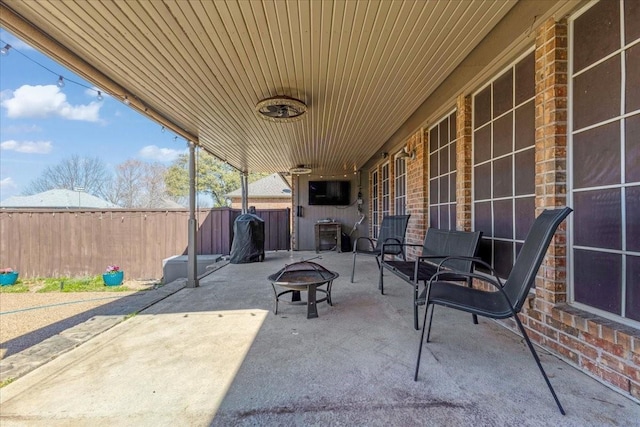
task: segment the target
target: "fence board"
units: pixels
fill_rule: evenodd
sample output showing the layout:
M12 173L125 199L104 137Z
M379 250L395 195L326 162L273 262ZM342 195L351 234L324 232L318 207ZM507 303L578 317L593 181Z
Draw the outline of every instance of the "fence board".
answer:
M19 271L22 278L71 276L78 277L102 273L108 264L120 265L128 279L159 279L162 275L162 260L174 255L187 254L189 212L185 210L131 210L119 209L107 211L0 209L0 268L10 267ZM233 235L233 222L241 210L221 208L197 211L199 227L197 239L198 245L198 254L230 254ZM265 220L265 250L290 250L290 209L280 210L258 210L257 214Z

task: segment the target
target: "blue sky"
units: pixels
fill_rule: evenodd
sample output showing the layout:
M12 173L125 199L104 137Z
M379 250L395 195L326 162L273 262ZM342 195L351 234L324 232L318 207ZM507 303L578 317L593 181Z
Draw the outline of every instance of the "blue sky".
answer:
M8 55L0 55L0 200L20 194L31 181L40 175L45 168L73 155L101 158L110 169L130 158L150 162L159 162L168 165L181 153L186 152L186 141L170 132L162 132L161 126L104 93L102 102L97 99L97 88L4 30L0 28L0 43L12 45ZM65 80L65 86L60 88L56 84L61 74Z

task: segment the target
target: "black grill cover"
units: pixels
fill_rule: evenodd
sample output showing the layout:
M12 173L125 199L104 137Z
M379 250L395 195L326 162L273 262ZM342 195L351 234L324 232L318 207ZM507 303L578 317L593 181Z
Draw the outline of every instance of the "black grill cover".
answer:
M230 262L236 264L242 263L259 262L264 261L264 243L265 239L264 226L264 220L253 214L248 213L238 216L234 222L234 236L231 249L230 258Z

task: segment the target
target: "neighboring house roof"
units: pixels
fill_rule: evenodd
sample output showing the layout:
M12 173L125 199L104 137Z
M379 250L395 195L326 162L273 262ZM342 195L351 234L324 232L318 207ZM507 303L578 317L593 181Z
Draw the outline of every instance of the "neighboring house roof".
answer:
M85 192L74 191L65 189L55 189L32 195L26 196L16 196L10 197L0 203L0 207L13 208L65 208L69 209L80 208L118 208L119 206Z
M277 198L290 199L292 196L290 186L286 180L282 178L280 174L276 173L251 183L248 186L248 198ZM243 195L241 188L224 195L227 197L232 198L239 198Z
M165 198L160 198L162 199L155 200L151 203L149 207L151 208L164 209L185 209L185 206L182 205L172 200Z

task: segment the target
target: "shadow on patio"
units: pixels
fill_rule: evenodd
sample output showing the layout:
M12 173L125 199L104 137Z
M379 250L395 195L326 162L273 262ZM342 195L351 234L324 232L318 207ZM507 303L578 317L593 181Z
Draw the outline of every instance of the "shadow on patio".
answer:
M521 338L493 322L480 318L480 325L473 325L470 315L440 308L434 319L431 342L425 346L419 382L412 381L420 332L412 329L412 288L388 275L383 297L377 289L377 269L374 260L359 260L356 284L349 283L352 254L327 252L313 261L339 273L332 290L334 306L318 303L319 318L306 320L306 307L280 303L278 315L273 314L274 293L266 277L289 263L317 256L310 252L268 253L264 263L228 265L201 280L201 288L182 290L2 389L2 425L18 425L28 420L30 425L97 425L300 425L525 425L530 426L563 425L637 425L639 406L538 348L542 362L568 414L561 416Z

